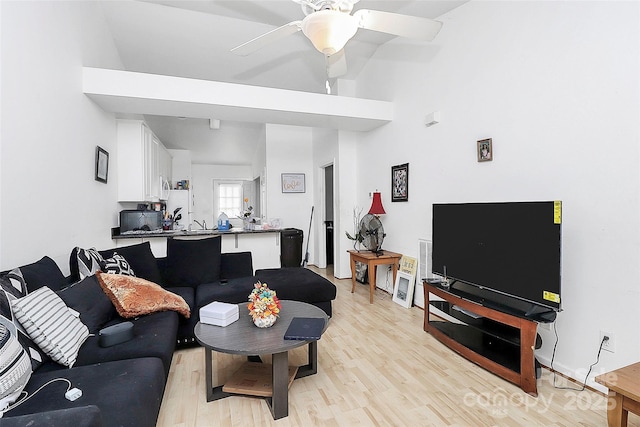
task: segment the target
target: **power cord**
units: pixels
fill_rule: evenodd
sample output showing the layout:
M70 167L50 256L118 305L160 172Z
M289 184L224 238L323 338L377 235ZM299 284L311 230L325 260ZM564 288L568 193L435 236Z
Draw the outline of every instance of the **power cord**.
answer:
M56 378L49 381L44 384L31 394L25 391L21 391L22 398L14 403L10 405L6 408L5 412L13 409L19 406L24 403L39 392L45 387L57 381L62 381L67 383L68 385L67 389L65 393L65 397L70 400L75 400L81 396L82 392L76 388L72 388L72 384L71 381L65 378Z
M558 332L557 331L556 324L554 321L553 327L556 339L554 346L551 360L550 367L553 373L553 384L554 388L562 390L569 390L581 392L585 390L588 377L593 368L599 361L600 356L604 343L610 338L606 336L602 338L597 355L596 361L592 364L591 364L583 382L582 383L582 388L579 389L571 387L558 386L556 383L556 379L557 377L556 372L553 368L553 364L555 357L556 350L559 340Z

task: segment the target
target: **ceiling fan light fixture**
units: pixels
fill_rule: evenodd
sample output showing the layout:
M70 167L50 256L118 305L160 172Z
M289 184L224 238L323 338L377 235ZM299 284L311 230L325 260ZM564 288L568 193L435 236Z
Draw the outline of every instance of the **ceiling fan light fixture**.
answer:
M302 22L302 30L305 35L313 44L316 49L327 56L331 55L339 51L344 47L348 40L352 38L358 29L358 20L349 14L333 10L321 10L306 16Z

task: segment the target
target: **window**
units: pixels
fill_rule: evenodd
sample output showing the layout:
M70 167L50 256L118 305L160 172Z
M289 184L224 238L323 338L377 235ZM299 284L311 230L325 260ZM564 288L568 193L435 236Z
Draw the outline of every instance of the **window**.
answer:
M230 218L234 218L240 216L243 208L243 189L242 182L219 182L217 190L218 190L217 200L218 204L219 212L223 212Z

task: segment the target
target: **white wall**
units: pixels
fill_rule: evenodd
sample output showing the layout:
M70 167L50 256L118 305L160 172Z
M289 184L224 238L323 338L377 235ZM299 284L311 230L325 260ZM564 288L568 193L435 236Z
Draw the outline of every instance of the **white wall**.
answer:
M639 48L639 2L510 2L472 1L442 17L444 28L433 43L425 46L396 40L381 48L359 79L359 95L380 97L394 101L397 108L395 122L370 133L358 149L358 172L359 194L371 187L381 188L386 214L383 221L387 235L384 247L415 256L419 237L431 237L431 206L433 202L480 201L563 200L563 312L558 315L557 327L560 338L553 368L582 381L590 364L594 362L598 350L600 328L617 334L617 353L604 352L593 374L634 362L640 358L638 327L640 323L639 224ZM390 166L410 162L409 203L390 203ZM485 163L476 162L476 140L493 137L494 161ZM549 366L555 339L550 331L542 330L544 345L537 355L543 363ZM428 128L423 125L424 115L441 110L443 122Z
M168 151L172 157L172 169L171 184L172 188L176 188L176 182L183 180L191 180L192 172L192 155L191 151L182 149L168 149Z
M266 165L267 213L268 219L280 218L282 227L302 229L304 233L303 248L303 259L307 244L311 208L314 203L314 178L312 141L313 141L311 128L282 125L267 124L266 129ZM305 173L306 193L282 193L281 186L281 173ZM309 246L310 257L308 263L315 263L314 240L312 235Z
M108 247L113 245L110 236L110 228L117 225L115 142L115 119L94 104L81 91L81 69L82 65L119 69L121 64L101 12L100 4L96 2L1 2L2 78L1 180L0 197L2 201L0 254L0 268L5 269L35 261L46 254L55 259L64 271L68 272L68 256L74 245ZM94 180L96 144L110 152L109 181L106 185Z

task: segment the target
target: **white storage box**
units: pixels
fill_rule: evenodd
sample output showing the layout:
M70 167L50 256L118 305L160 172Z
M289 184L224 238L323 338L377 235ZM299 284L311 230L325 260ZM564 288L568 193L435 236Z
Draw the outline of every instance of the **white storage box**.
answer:
M200 322L202 323L219 326L226 326L234 322L239 319L239 313L238 306L234 304L224 303L216 301L200 308Z

